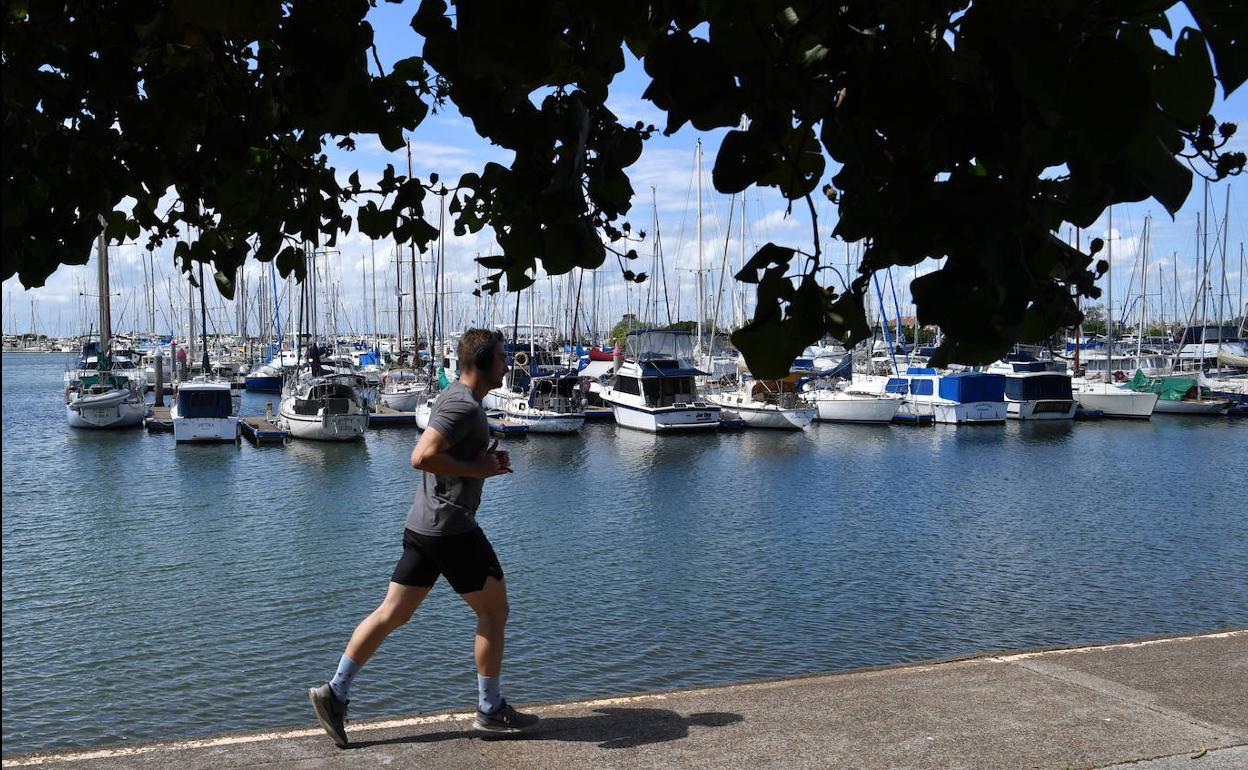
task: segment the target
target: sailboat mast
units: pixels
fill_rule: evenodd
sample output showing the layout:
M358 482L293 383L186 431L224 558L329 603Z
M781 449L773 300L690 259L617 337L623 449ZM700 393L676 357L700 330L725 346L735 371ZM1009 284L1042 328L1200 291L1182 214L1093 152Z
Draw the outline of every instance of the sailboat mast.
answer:
M703 292L703 232L702 209L702 184L701 167L702 151L700 139L696 142L695 155L695 171L697 182L697 254L698 260L696 288L698 293L697 304L697 344L700 360L703 335L704 303ZM703 361L698 361L700 367Z
M97 357L100 372L106 371L105 361L108 345L111 339L111 314L109 273L107 239L102 230L97 240L98 258L98 305L100 317L100 347Z
M1147 283L1147 261L1150 235L1151 231L1151 214L1145 218L1143 239L1142 270L1141 306L1139 327L1137 331L1136 366L1139 367L1140 357L1142 353L1142 340L1147 328L1146 323Z
M210 369L206 324L206 306L204 290L204 278L203 263L199 262L199 286L201 317L202 353L202 361L203 373L205 377L209 375Z
M1221 257L1222 267L1222 277L1220 283L1220 288L1218 304L1218 351L1220 355L1223 342L1223 325L1226 320L1224 304L1227 298L1226 273L1226 259L1228 244L1230 193L1230 187L1228 183L1226 193L1222 228L1223 240Z
M1107 294L1106 332L1107 348L1107 358L1106 381L1112 383L1113 369L1114 338L1113 333L1113 289L1112 278L1113 242L1114 238L1113 229L1113 210L1111 205L1108 212L1107 241L1108 241Z
M1081 341L1082 319L1082 294L1076 296L1077 308L1081 315L1081 319L1075 327L1075 334L1074 357L1073 361L1076 372L1080 369L1080 355ZM1075 247L1076 251L1080 251L1081 232L1079 228L1075 228Z
M1208 213L1209 199L1208 180L1204 182L1204 215L1200 232L1201 251L1200 255L1201 263L1200 279L1197 284L1200 291L1202 328L1199 341L1201 348L1202 357L1200 363L1200 369L1203 373L1204 367L1203 360L1204 326L1208 324L1207 292L1208 270L1208 228L1209 218Z

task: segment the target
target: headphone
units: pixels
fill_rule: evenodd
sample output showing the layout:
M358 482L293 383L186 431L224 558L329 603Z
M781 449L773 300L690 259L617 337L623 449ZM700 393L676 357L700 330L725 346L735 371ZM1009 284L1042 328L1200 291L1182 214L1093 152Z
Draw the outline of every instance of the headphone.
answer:
M479 347L474 353L473 357L475 368L479 371L487 371L493 366L494 356L494 347L502 341L502 336L499 332L495 331L490 337L487 343Z

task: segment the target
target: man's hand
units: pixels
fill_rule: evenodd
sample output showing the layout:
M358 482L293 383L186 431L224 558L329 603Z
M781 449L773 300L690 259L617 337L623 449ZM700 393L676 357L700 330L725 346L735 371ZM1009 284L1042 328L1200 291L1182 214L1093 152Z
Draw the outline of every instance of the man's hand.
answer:
M509 452L497 449L498 443L496 438L487 450L483 458L483 468L490 469L485 473L485 477L489 477L512 472L510 461Z

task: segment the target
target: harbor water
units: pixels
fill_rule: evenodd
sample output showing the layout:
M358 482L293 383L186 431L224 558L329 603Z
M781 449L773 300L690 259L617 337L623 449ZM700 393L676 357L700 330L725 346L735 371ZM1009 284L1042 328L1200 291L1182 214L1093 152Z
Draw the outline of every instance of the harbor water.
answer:
M969 428L818 425L794 434L746 431L659 437L594 423L574 437L538 436L506 441L516 473L488 481L479 517L505 568L512 605L502 691L514 702L601 696L918 660L995 649L1078 643L1248 625L1248 421L1155 416L1150 422L1042 423ZM352 628L384 595L417 479L408 457L419 434L411 427L369 431L360 443L175 447L172 436L133 431L93 432L67 428L61 393L67 355L3 356L3 753L122 744L266 727L315 724L305 691L331 677ZM395 632L357 677L352 690L352 720L475 704L472 613L442 581L408 625ZM246 394L242 413L260 415L276 395Z

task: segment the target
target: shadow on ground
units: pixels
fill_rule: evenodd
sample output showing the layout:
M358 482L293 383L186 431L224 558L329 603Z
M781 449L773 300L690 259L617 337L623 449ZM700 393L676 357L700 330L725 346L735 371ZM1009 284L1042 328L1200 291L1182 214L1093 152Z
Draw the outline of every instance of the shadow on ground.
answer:
M459 739L471 736L487 740L542 740L595 743L602 749L622 749L683 739L689 736L691 727L722 727L743 721L743 716L734 713L716 712L693 713L686 717L670 710L642 708L599 708L590 716L544 718L534 732L520 736L500 736L468 731L448 731L405 736L381 740L352 742L349 748L357 749L390 744L425 743Z

